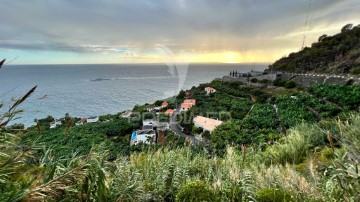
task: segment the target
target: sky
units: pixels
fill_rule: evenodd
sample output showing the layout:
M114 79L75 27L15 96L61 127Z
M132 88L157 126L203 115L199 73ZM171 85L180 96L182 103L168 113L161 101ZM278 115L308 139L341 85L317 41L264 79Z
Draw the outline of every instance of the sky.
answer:
M46 0L1 0L0 9L0 56L10 61L15 59L11 64L65 64L132 63L194 62L211 63L271 63L284 56L300 50L305 36L305 45L309 46L323 34L332 35L338 33L345 24L351 23L355 25L360 24L360 7L359 0Z

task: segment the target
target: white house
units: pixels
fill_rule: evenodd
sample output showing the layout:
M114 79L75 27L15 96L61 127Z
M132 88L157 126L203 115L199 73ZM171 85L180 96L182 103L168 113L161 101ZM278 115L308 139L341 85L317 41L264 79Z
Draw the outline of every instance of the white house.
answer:
M87 119L87 123L95 123L99 121L99 117L95 116L97 117L91 117Z
M59 125L62 125L61 121L54 120L54 121L50 123L50 129L55 128Z
M205 90L208 95L212 93L215 93L216 91L217 90L211 87L206 87Z
M209 118L201 116L198 116L193 119L194 126L201 128L203 128L204 131L209 131L210 133L214 130L220 125L223 123L222 121Z
M136 145L141 143L148 144L155 144L156 142L156 134L155 130L138 130L133 132L131 138L130 143L131 147L132 145Z

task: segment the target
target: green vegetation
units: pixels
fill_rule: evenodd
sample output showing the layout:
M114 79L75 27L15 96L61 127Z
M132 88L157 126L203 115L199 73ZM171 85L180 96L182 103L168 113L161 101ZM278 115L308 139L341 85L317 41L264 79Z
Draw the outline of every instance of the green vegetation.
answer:
M320 98L328 100L337 104L342 107L346 109L356 109L359 107L360 103L360 86L350 86L328 85L314 85L309 88L309 92Z
M254 199L261 201L360 201L359 164L360 148L358 134L360 134L360 115L350 115L338 120L333 120L317 124L304 124L292 129L289 135L284 137L273 146L269 146L263 151L258 151L256 147L250 147L240 152L231 147L227 148L223 157L209 157L203 152L195 152L188 147L174 149L164 148L157 150L149 150L132 154L130 158L123 156L112 162L106 161L108 154L106 147L94 146L87 155L74 154L73 158L53 158L53 150L47 150L44 155L38 156L34 154L40 149L35 144L25 150L20 144L17 136L1 132L0 145L1 150L0 161L0 201L56 201L60 200L71 201L185 201L250 201ZM321 158L332 159L329 164L324 164L326 173L317 167L317 158L319 151L324 151ZM333 147L331 143L323 138L328 135L326 131L332 131L331 136L336 137L339 143L337 147ZM297 170L301 162L304 170L309 170L310 174L306 175Z
M283 88L272 90L242 85L241 83L216 82L193 87L187 94L197 100L197 105L182 115L188 117L187 121L182 120L181 124L186 126L190 132L201 133L201 129L192 126L192 118L196 115L208 115L214 118L221 118L225 122L211 133L202 133L210 144L205 146L190 146L189 141L167 130L159 144L129 147L130 133L141 126L141 121L136 113L128 119L121 118L120 114L100 116L100 122L74 126L76 119L67 114L61 119L62 125L54 129L49 129L49 123L54 120L51 116L36 121L37 125L25 130L22 124L6 126L20 111L16 108L29 97L36 88L32 88L27 94L13 103L8 112L0 116L0 201L216 201L360 201L360 142L359 87L355 86L343 86L315 85L308 88L306 92ZM157 118L167 121L169 116L157 115L149 110L163 101L134 107L133 112L143 113L145 118ZM203 88L208 86L216 88L217 92L207 96ZM175 99L181 102L186 92L181 92ZM220 113L228 114L225 119Z
M258 192L257 200L261 202L285 202L292 201L291 197L292 196L285 191L286 190L278 189L263 189Z
M343 27L342 32L333 36L328 36L324 35L319 38L318 42L313 43L311 47L307 47L296 53L292 53L287 57L282 58L269 67L272 70L276 70L300 73L315 72L321 73L344 74L350 73L355 75L359 75L360 57L360 25L354 27L351 25L347 25Z
M310 122L314 122L316 119L315 115L309 111L305 105L296 99L289 97L281 97L276 100L276 105L278 108L279 116L281 124L283 127L288 128L296 125L300 123L304 120Z
M202 181L194 181L186 184L181 187L176 197L176 202L193 202L202 201L207 202L214 201L216 196L215 196L214 192L210 189L206 183Z

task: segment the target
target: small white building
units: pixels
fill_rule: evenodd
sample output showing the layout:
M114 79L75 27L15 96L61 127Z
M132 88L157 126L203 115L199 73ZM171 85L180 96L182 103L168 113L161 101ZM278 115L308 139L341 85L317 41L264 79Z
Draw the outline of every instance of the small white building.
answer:
M156 142L156 134L155 130L138 130L133 132L131 138L130 143L131 147L132 145L136 145L141 143L148 144L155 144Z
M209 118L201 116L198 116L193 119L194 126L201 128L205 131L209 131L210 133L214 130L220 125L223 123L222 121Z
M96 117L91 117L87 119L87 123L95 123L99 121L99 117L95 116Z
M50 123L50 129L55 128L60 125L62 125L62 122L60 121L54 120L54 121Z
M145 126L151 126L152 127L154 123L154 120L152 119L144 119L142 123L144 127Z
M212 93L215 93L216 91L217 90L211 87L206 87L205 90L207 94L208 95Z

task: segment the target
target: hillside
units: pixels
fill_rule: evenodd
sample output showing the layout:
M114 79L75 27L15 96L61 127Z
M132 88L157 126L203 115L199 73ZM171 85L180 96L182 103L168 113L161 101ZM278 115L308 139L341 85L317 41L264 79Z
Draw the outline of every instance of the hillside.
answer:
M271 70L276 70L299 73L306 73L313 72L318 73L341 74L347 74L360 75L360 25L353 27L351 24L343 26L341 33L331 36L324 35L320 36L318 42L313 43L311 47L307 47L299 52L288 54L290 55L277 61L273 65L269 66Z
M35 87L22 97L14 102L8 113L0 114L0 201L170 201L315 201L360 201L359 189L360 121L359 111L360 101L360 86L314 85L304 89L298 89L293 86L268 88L245 85L240 82L213 81L193 88L186 92L182 91L175 97L167 99L169 107L174 108L186 98L196 99L196 105L176 118L181 118L180 124L191 134L201 134L206 145L191 145L189 141L168 129L165 134L166 141L155 144L141 144L134 146L129 145L131 131L138 129L143 123L136 115L146 118L167 121L171 119L168 115L149 110L162 104L164 100L159 100L152 104L138 105L131 110L134 114L125 119L121 114L99 116L99 122L76 125L77 118L72 117L68 114L62 119L63 125L51 129L48 124L54 120L51 116L37 120L37 126L19 130L18 125L7 126L8 122L22 112L16 109L35 91ZM205 115L225 122L210 133L199 129L193 122L193 116ZM204 89L209 86L217 90L209 94Z

